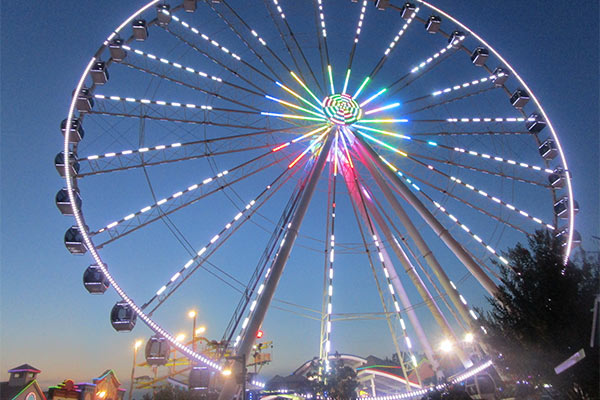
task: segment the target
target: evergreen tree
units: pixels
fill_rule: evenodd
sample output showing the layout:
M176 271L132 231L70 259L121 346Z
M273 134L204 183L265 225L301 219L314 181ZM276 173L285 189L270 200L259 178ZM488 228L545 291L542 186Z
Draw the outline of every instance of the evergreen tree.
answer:
M496 298L488 298L492 308L481 320L488 333L483 338L496 353L495 363L515 381L525 381L536 387L552 386L551 392L561 399L599 399L599 359L598 344L590 348L590 336L592 324L592 311L595 298L599 292L599 259L591 260L582 254L579 262L563 264L563 249L561 242L545 231L538 231L529 240L529 249L519 244L505 255L513 271L501 268L501 284ZM558 376L553 369L583 347L586 358Z

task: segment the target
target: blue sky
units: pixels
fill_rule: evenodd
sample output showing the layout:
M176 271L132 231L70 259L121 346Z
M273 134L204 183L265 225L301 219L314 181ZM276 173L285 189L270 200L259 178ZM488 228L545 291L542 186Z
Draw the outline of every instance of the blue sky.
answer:
M41 3L33 8L26 2L2 3L2 69L1 270L1 372L26 361L42 370L42 383L55 383L67 378L83 381L112 367L124 381L130 364L130 346L134 339L149 336L149 330L140 323L131 334L117 334L109 325L108 314L117 297L113 290L100 297L87 295L81 284L81 275L90 257L73 257L66 252L61 238L71 221L57 212L53 197L62 184L53 166L53 157L61 148L60 122L66 115L70 95L83 68L108 33L143 2L135 1L128 5L112 0L103 2L83 1ZM584 239L584 248L592 250L598 246L589 235L598 235L598 52L598 5L592 1L578 4L559 2L514 2L487 2L477 10L472 2L441 1L434 3L457 18L494 46L516 68L541 101L560 137L572 172L575 195L581 208L576 224ZM186 262L176 243L161 242L164 229L151 229L106 252L121 268L119 276L126 287L141 298L171 275L173 266L161 275L158 264ZM201 321L217 331L211 338L220 338L227 311L237 302L238 295L207 275L188 288L162 313L160 322L174 332L191 329L185 315L189 308L198 307ZM318 324L274 309L264 323L268 338L276 341L275 363L267 373L285 373L318 351ZM138 196L148 199L147 187L139 174L97 181L84 194L84 210L92 221L103 221L139 206ZM308 299L300 288L316 286L304 267L316 262L322 269L322 260L310 252L292 259L276 297L312 307L320 306L318 294ZM368 271L339 275L340 288L359 287L358 291L340 289L339 305L348 311L372 311L376 302L372 284L359 285L370 278ZM358 334L348 336L342 351L357 348L382 356L392 351L383 338L381 321L347 327ZM199 244L231 215L232 208L213 204L214 210L193 221L184 216L177 221ZM233 249L216 257L216 264L226 264L231 253L254 254L248 261L253 270L262 246L240 239ZM483 291L471 288L476 281L468 279L463 289L473 304L483 305ZM307 235L318 237L323 219L312 216L305 227ZM181 181L160 178L156 181L166 193L172 193ZM343 29L350 22L328 15L329 30ZM249 20L260 24L261 12L244 9ZM257 228L246 233L264 245L264 233ZM254 180L241 189L248 196L257 191ZM134 129L135 125L122 124L115 128L121 133ZM165 249L149 260L146 254L162 245ZM126 80L115 75L112 79L126 86ZM348 254L345 262L353 265L355 256ZM87 133L91 136L101 131L92 127ZM309 238L298 242L311 248ZM332 1L336 7L344 7L343 1ZM141 93L148 87L129 87ZM99 91L108 95L113 86ZM238 258L236 268L247 262ZM277 219L278 210L267 214ZM207 24L217 34L227 35ZM350 223L339 230L353 229ZM473 222L479 228L485 222ZM130 145L137 145L134 135ZM332 53L339 51L333 44Z

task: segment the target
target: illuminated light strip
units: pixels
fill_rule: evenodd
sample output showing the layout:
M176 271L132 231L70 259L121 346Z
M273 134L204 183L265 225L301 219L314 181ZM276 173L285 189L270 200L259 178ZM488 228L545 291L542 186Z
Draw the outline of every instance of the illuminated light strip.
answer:
M83 237L83 240L92 257L101 270L103 274L124 302L128 304L146 325L153 331L166 339L183 354L190 358L201 362L218 371L222 371L223 367L213 360L190 349L177 341L172 335L157 324L147 315L143 311L121 288L111 275L94 246L87 231L85 222L81 214L81 210L77 208L74 192L73 177L69 167L69 151L70 147L69 142L70 131L66 130L64 145L65 161L65 180L67 187L67 191L73 210L73 215ZM146 10L159 2L159 0L153 0L135 12L120 25L104 42L104 47L111 40L117 36L121 30L140 14ZM84 69L84 71L79 80L74 92L79 94L84 84L85 80L93 65L97 61L96 57L92 57ZM70 126L73 119L77 97L73 95L69 108L66 126Z
M541 225L543 225L552 230L556 228L552 225L544 222L540 219L530 215L526 212L517 208L514 206L494 196L489 195L488 193L465 182L460 179L453 176L448 175L443 172L438 170L431 166L427 166L432 170L439 173L453 181L482 196L496 203L500 204L504 206L510 210L523 216Z
M304 108L299 106L280 99L267 95L265 95L266 98L288 106L305 112L313 115L325 117L325 116L322 112L320 113L315 112Z
M128 97L113 96L109 96L101 94L95 94L94 98L102 100L123 101L132 103L149 104L174 107L187 108L199 109L206 110L211 110L214 108L212 106L204 105L198 105L190 103L169 102L165 101L157 100L143 99L139 99Z
M144 147L136 150L126 150L118 152L107 153L103 155L91 155L83 158L79 158L78 161L91 161L106 158L128 155L150 151L160 150L172 148L177 148L183 145L180 143L173 143L169 145L159 145L154 147L148 148Z
M349 70L348 68L346 75L344 84L342 94L346 94L348 83L351 72L350 68Z
M284 19L285 19L285 13L284 15L283 11L278 2L278 0L273 0L273 2L277 9L279 13L281 18Z
M477 123L482 122L516 122L535 121L535 118L525 118L521 117L517 118L513 117L471 117L473 118L465 117L458 118L452 117L445 120L447 122L456 123L460 122L462 123L473 122Z
M190 259L189 259L179 271L175 273L171 279L157 291L155 296L160 296L169 286L182 277L185 271L196 262L203 254L207 252L214 243L218 241L218 239L223 237L226 232L234 226L235 226L237 221L247 214L254 214L258 209L253 207L259 199L269 192L269 191L284 174L281 174L277 177L258 194L255 199L251 200L246 206L235 215L231 221L224 226L217 234L213 236L207 244L203 247ZM245 220L238 224L239 225L243 224L252 215L248 215ZM248 212L251 209L254 211ZM152 298L147 304L151 302Z
M328 36L327 35L325 20L323 8L323 0L318 0L319 18L320 16L321 32L322 36L324 39Z
M179 63L173 62L165 58L160 58L152 54L144 52L138 49L133 49L126 45L121 46L126 50L133 51L134 53L156 61L160 61L161 63L166 64L195 75L200 76L204 78L213 80L219 82L223 82L222 78L212 75L206 73L201 71L197 71L190 67L183 66Z
M353 99L357 100L356 99L362 91L366 85L367 85L371 78L368 75L363 81L359 88L358 89L353 96Z
M364 123L405 123L409 122L409 120L404 118L405 119L362 119L357 122Z
M261 115L268 116L280 117L284 118L297 119L305 120L318 121L324 122L328 120L326 118L322 118L310 117L292 114L283 114L267 112L261 112Z
M511 71L513 76L518 80L521 85L527 92L541 113L543 118L547 123L558 150L563 167L568 178L570 174L565 155L557 134L548 116L535 95L526 83L512 66L490 45L477 34L459 21L447 13L423 0L418 1L452 21L463 29L468 32L481 43L490 51ZM573 242L574 222L575 213L574 212L574 202L569 202L569 229L563 261L566 264L571 251ZM573 190L570 177L567 181L567 192L570 199L574 199Z
M290 145L315 134L316 133L328 128L328 127L329 126L325 125L296 138L291 141L287 142L276 147L270 151L275 152Z
M350 156L349 150L345 140L344 135L340 135L342 139L342 142L347 160L351 168L355 168L354 167L352 160ZM345 130L346 135L350 135L347 128L343 130Z
M461 84L455 85L451 87L446 88L442 90L438 90L432 93L431 96L436 96L465 88L476 85L482 83L494 80L497 77L501 77L506 75L501 72L497 75L492 75L480 78L469 82L465 82Z
M251 29L251 32L254 37L256 37L259 42L264 46L268 45L267 44L266 41L263 40L255 30Z
M305 84L293 71L290 71L290 73L295 80L306 90L317 103L318 104L322 103L321 102L316 96Z
M404 152L392 146L373 137L359 130L358 129L358 133L362 136L372 141L381 145L386 148L395 152L405 157L408 157L407 153Z
M355 33L354 44L358 43L359 39L359 36L362 30L362 27L366 10L366 9L368 2L367 0L363 0L362 4L361 13L360 13L358 25Z
M411 73L415 73L424 68L431 63L431 62L439 57L445 53L449 50L453 48L455 44L460 44L465 38L464 36L460 36L455 42L449 44L433 55L410 70Z
M291 163L288 166L288 168L292 168L304 155L313 149L316 145L316 144L320 142L331 129L331 128L328 129L322 134L308 147Z
M387 91L387 88L384 88L360 104L360 107L362 107L370 102L382 94Z
M322 108L318 107L295 92L291 89L284 85L279 82L274 82L280 87L297 98L302 101L306 104L309 105L315 109L320 112L322 112ZM321 103L319 100L318 104L320 105Z
M398 107L402 104L398 102L396 102L388 105L367 111L363 114L368 115L373 114L378 112L394 108Z
M335 92L333 80L332 69L331 65L328 65L327 67L330 86L331 94L335 94Z
M227 49L226 47L222 46L203 33L199 32L198 29L192 26L175 15L170 13L166 10L161 10L164 14L171 15L173 20L177 22L181 25L193 32L195 34L201 37L208 42L209 42L215 46L219 47L223 52L229 55L238 61L241 61L241 57Z
M266 383L254 380L253 381L252 379L251 384L258 387L263 388L266 386Z
M373 132L381 133L382 134L399 138L407 140L412 140L412 137L405 135L378 129L374 128L366 127L361 125L355 124L354 127L366 130Z
M416 14L419 12L420 8L416 8L414 13L412 17L408 19L401 29L399 30L397 34L394 38L390 43L384 53L384 57L387 57L389 54L393 49L399 40L411 23L415 18Z
M333 183L332 181L333 189L333 193L332 197L330 221L331 227L331 234L329 238L330 246L330 250L328 264L328 272L327 307L325 337L325 348L324 355L326 370L329 370L329 355L331 351L331 328L332 324L331 321L332 309L333 287L334 266L335 246L335 227L336 205L336 193L337 171L337 151L334 153L336 158L335 165ZM338 131L336 129L336 144L337 146Z
M111 223L95 232L92 232L91 235L99 234L105 231L113 228L122 223L147 212L153 209L179 197L184 194L186 194L195 190L202 186L214 181L218 178L220 178L228 174L230 172L228 170L224 170L213 177L207 178L201 182L190 186L186 189L182 191L179 191L168 197L164 198L153 204L144 207L138 211Z

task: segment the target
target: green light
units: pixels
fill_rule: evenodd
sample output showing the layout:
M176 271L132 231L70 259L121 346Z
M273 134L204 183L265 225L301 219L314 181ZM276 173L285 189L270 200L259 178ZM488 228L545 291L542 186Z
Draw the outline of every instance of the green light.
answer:
M332 69L331 65L328 65L328 70L329 80L330 82L331 94L334 94L335 92L334 86L333 82Z
M370 78L368 75L364 80L361 85L357 91L353 96L354 99L356 99L361 92L370 80Z
M376 143L380 144L380 145L401 155L407 157L407 155L405 152L401 151L396 148L392 146L365 133L358 130L358 131L361 135L362 136Z
M349 79L351 71L352 70L348 69L347 72L343 89L342 93L345 94L346 92Z

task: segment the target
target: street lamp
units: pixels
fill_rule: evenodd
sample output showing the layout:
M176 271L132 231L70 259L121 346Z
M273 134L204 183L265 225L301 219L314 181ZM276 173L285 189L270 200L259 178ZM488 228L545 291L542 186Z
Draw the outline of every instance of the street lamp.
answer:
M450 340L446 339L442 341L440 345L440 348L442 352L447 353L451 352L453 349L453 344Z
M465 334L464 341L468 343L472 343L474 340L474 334L469 332Z
M192 335L192 349L195 353L196 351L196 320L197 312L194 310L190 310L188 313L188 317L192 319L193 320Z
M134 344L133 361L131 376L131 380L129 394L128 398L130 400L132 399L132 395L134 382L134 377L136 364L136 360L137 354L139 347L143 344L143 340L136 340Z

